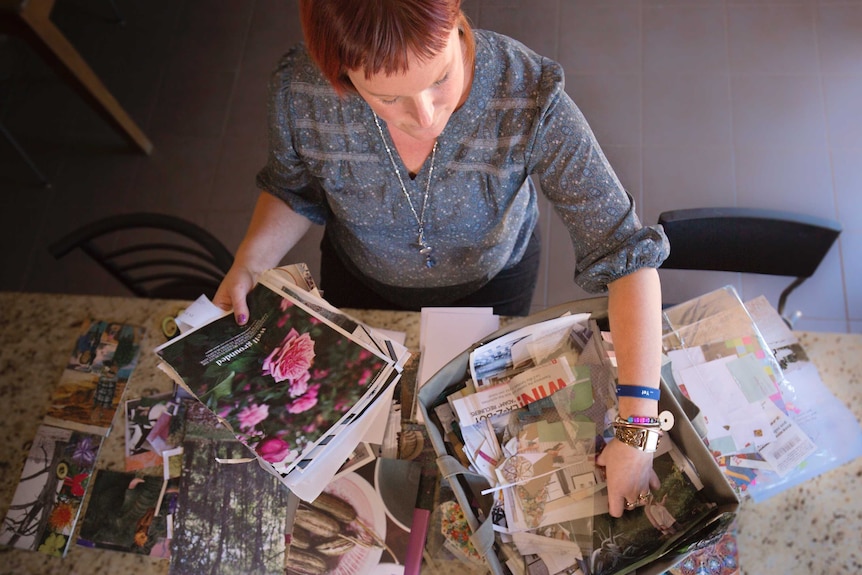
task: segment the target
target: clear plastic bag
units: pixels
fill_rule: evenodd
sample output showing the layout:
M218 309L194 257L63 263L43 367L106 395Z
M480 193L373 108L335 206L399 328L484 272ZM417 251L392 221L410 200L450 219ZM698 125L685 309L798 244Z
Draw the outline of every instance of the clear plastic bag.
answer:
M773 338L780 341L768 342L754 319L733 288L729 286L665 310L663 345L673 367L674 379L686 395L703 410L707 425L705 440L731 483L742 496L761 501L862 455L862 433L855 417L822 383L813 364L806 362L787 362L788 347L795 339L789 329ZM771 425L758 431L758 407L762 408ZM751 445L742 443L745 438L751 439Z

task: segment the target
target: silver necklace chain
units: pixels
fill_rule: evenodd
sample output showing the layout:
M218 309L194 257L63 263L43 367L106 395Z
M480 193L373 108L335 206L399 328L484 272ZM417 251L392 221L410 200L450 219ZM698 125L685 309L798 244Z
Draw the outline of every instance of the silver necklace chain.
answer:
M436 261L433 255L433 247L426 242L424 231L425 217L429 194L430 187L430 183L433 173L437 147L437 142L435 139L431 154L431 160L420 212L417 211L407 190L391 150L384 135L376 113L373 113L374 120L381 138L382 142L398 180L402 191L407 201L418 227L416 244L411 244L418 249L419 253L425 257L425 263L426 267L431 268L436 265Z

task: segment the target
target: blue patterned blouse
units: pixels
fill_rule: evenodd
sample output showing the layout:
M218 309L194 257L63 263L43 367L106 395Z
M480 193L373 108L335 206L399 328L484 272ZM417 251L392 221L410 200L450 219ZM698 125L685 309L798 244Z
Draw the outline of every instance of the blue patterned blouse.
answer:
M324 224L338 251L371 279L390 286L431 288L480 283L520 261L538 218L536 181L567 227L576 252L575 282L589 292L602 293L609 282L644 267L658 267L669 252L668 242L660 227L643 227L636 214L633 200L621 185L579 109L565 92L562 66L537 54L517 41L492 32L476 30L476 69L468 100L452 116L438 141L425 218L425 240L433 246L437 265L429 268L416 246L417 223L404 196L369 107L358 95L339 98L316 68L301 44L285 55L273 76L269 106L270 144L268 163L257 176L258 187L280 198L314 223ZM406 167L394 156L417 211L421 205L430 165L428 160L414 179L406 178ZM382 120L388 147L395 149Z

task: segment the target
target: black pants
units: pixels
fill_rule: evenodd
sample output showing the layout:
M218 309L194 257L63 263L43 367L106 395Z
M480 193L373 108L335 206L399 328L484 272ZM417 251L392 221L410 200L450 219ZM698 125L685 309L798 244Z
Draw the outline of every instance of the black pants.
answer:
M523 257L519 263L502 271L483 286L468 295L449 301L446 297L447 288L416 288L413 305L392 301L370 287L367 279L349 269L339 256L325 233L321 245L321 289L326 300L336 307L362 309L379 309L405 311L416 311L425 306L474 307L493 307L495 315L524 316L530 314L530 307L537 282L541 248L539 236L534 230Z

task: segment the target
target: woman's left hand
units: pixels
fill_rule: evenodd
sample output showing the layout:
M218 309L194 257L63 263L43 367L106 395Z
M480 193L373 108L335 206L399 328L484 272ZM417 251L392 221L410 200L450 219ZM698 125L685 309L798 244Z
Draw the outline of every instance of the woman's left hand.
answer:
M625 510L630 510L645 503L652 489L660 488L660 482L652 466L653 460L653 454L628 445L616 439L612 439L605 447L596 460L598 465L605 468L608 493L609 510L612 517L620 517Z

